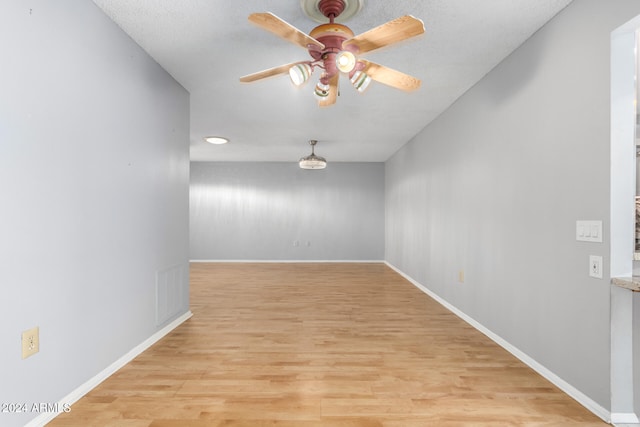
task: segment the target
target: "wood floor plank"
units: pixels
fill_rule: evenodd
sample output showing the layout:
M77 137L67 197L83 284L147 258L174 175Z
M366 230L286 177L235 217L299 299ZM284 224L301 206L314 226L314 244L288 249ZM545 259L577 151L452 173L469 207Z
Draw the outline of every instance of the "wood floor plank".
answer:
M332 263L312 264L240 263L195 263L191 265L191 308L193 317L113 375L48 425L52 427L96 426L149 427L317 427L321 426L360 427L607 426L601 420L472 327L432 300L384 264Z

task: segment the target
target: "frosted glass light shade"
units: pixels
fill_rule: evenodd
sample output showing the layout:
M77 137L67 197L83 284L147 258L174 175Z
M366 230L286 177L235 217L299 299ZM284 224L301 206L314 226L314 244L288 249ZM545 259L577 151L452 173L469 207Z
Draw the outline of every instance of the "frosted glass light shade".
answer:
M315 95L318 100L323 100L327 98L329 94L329 92L330 86L319 82L316 85L314 92Z
M322 169L326 168L326 161L324 158L317 156L313 156L315 158L311 158L312 156L308 156L308 157L300 159L299 164L300 168L305 169Z
M356 71L350 80L355 89L359 92L362 93L367 89L372 80L370 76L365 73L360 71Z
M289 74L292 81L294 85L299 86L306 82L312 74L312 67L307 63L302 63L292 66L289 70Z

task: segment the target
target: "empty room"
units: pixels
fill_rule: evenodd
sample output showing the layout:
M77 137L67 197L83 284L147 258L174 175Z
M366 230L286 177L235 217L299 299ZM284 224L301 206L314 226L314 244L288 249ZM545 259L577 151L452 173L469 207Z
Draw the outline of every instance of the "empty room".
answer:
M627 426L640 425L640 183L638 172L640 4L637 0L397 0L180 1L160 0L4 0L0 6L0 261L0 427L153 427L282 426L286 427Z

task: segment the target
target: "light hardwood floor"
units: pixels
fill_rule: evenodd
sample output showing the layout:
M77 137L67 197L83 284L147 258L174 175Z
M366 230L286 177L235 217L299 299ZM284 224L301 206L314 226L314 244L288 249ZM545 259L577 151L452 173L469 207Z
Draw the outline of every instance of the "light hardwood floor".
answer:
M72 406L72 410L50 423L50 427L100 426L145 427L206 427L229 426L337 427L514 426L607 426L601 420L472 327L466 324L383 264L211 264L197 263L191 265L191 306L194 316Z

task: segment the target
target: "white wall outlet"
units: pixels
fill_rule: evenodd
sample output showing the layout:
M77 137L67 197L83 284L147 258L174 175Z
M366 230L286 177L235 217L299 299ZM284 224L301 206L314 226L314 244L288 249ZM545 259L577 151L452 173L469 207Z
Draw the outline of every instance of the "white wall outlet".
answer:
M460 283L464 283L464 279L465 275L464 270L459 270L458 275L458 282Z
M590 277L599 278L603 278L603 258L600 256L590 255L589 260L589 273Z
M34 327L34 328L27 330L22 333L22 359L26 359L28 357L39 352L39 327Z
M578 220L576 223L576 240L580 241L593 242L602 242L602 221L598 220L597 221Z

